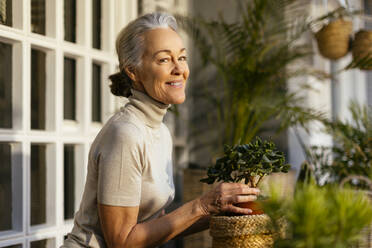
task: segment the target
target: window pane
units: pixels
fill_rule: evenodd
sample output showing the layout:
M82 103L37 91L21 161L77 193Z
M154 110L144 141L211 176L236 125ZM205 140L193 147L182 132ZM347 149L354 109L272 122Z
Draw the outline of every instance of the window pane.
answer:
M13 245L4 247L5 248L22 248L22 245L20 244L15 244L17 245Z
M40 34L45 35L45 15L46 17L45 8L45 0L31 0L31 30L32 32Z
M12 70L12 46L8 44L0 42L0 100L0 128L12 128Z
M0 164L0 231L8 230L12 230L12 181L11 158L11 148L10 144L0 143L0 159L1 163Z
M142 15L143 13L143 0L138 0L137 3L137 13L138 15Z
M64 40L72 42L76 42L76 0L64 0L64 23L65 35Z
M92 121L95 122L101 122L101 66L96 64L93 64L92 71L92 82L93 80L92 89Z
M92 3L92 7L93 11L92 16L92 36L93 48L100 49L101 49L101 21L102 23L101 14L101 0L93 0Z
M364 0L365 4L364 3L365 7L365 14L370 15L372 15L372 1L370 0Z
M12 26L12 0L0 0L0 24L6 25L8 26Z
M46 81L46 53L33 49L31 51L31 129L45 129L45 101L46 95L45 90L46 84L45 79Z
M75 172L74 145L65 145L64 148L64 218L67 219L71 219L74 217L75 193Z
M75 89L76 81L76 61L73 59L68 58L64 58L64 119L72 120L76 120L76 115L75 111L76 107L76 94L75 96L76 88Z
M43 240L39 240L30 242L30 248L50 248L54 247L54 243L55 243L53 239L45 239Z
M35 225L39 224L46 223L46 145L40 145L32 144L31 147L31 225Z

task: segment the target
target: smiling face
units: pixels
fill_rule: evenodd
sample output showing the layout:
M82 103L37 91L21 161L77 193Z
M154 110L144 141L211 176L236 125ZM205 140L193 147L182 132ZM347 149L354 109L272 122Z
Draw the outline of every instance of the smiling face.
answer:
M154 99L165 104L179 104L184 102L185 98L185 91L186 81L189 75L189 70L186 58L186 51L183 43L180 37L176 32L169 28L158 28L146 32L144 35L144 42L145 50L142 59L142 66L133 72L127 72L134 82L134 88L146 93Z

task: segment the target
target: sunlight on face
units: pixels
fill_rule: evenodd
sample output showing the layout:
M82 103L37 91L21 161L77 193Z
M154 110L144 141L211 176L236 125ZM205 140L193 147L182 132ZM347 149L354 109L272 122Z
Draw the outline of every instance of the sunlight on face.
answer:
M154 99L165 104L179 104L184 102L185 98L185 91L186 81L189 75L189 70L186 55L186 50L180 37L176 32L169 28L159 28L145 32L144 37L145 45L145 49L142 61L142 66L137 72L135 87L140 90L144 91Z

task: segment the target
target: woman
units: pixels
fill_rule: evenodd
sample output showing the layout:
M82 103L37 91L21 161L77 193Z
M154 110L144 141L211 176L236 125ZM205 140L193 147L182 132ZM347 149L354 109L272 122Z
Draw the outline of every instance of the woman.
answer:
M175 18L167 14L153 13L138 18L130 23L119 33L116 43L120 72L111 76L112 83L111 90L115 95L128 97L129 101L121 110L110 119L97 136L90 150L87 177L84 193L80 208L75 217L74 227L62 247L155 247L181 234L191 233L208 228L208 217L212 214L217 214L224 211L246 214L251 210L239 208L232 204L255 200L259 191L240 184L221 184L206 194L185 204L169 214L164 214L164 208L170 204L174 197L174 187L172 177L172 145L171 136L167 128L162 122L164 116L170 104L179 104L185 101L185 87L189 72L185 47L177 31L177 26Z

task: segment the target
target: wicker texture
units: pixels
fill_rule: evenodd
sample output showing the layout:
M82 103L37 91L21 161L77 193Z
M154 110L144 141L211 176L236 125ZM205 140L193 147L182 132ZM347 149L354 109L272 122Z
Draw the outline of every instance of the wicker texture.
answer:
M353 58L355 59L359 59L364 58L368 56L369 58L372 57L372 31L360 30L360 31L356 33L355 38L353 42L352 49ZM372 70L372 66L363 66L359 68L365 70Z
M262 215L257 215L235 216L231 217L221 216L215 216L211 218L210 225L210 233L213 238L212 247L215 248L260 248L273 247L273 235L272 231L268 227L270 222L270 218L266 215Z
M350 36L352 32L352 22L350 21L344 20L340 18L326 25L319 31L315 35L318 44L318 48L320 53L323 57L328 58L334 60L338 59L346 55L349 50L349 46Z

